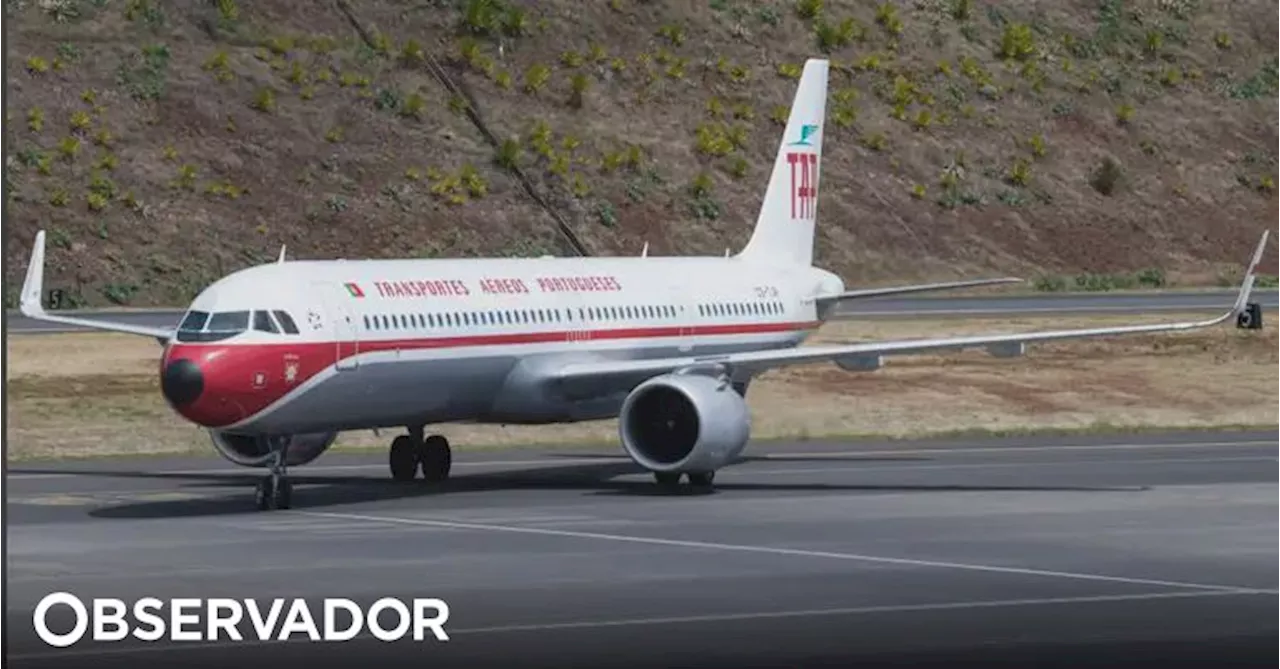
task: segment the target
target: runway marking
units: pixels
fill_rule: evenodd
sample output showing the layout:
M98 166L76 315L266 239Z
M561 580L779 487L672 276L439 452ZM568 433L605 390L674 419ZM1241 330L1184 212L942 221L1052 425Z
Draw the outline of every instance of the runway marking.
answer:
M673 539L559 529L450 521L311 511L286 511L291 514L334 519L363 520L370 522L550 536L734 552L767 554L922 567L1046 577L1102 582L1125 583L1210 591L1255 592L1260 590L1238 586L1199 583L1018 567L867 555L863 554Z
M1275 594L1270 591L1241 591L1203 591L1084 596L1075 597L987 600L851 607L803 610L732 613L546 623L501 625L446 630L450 636L549 631L654 625L685 624L790 618L963 610L1028 606L1042 606L1136 601ZM299 639L280 640L247 638L241 642L217 641L156 646L116 647L8 654L8 659L18 661L55 660L74 657L159 653L217 648L246 647L308 643ZM363 631L352 640L367 640L373 638L369 632Z
M1266 445L1280 445L1280 440L1242 440L1178 443L1133 443L1075 444L1032 446L956 447L855 450L819 452L772 452L756 456L760 461L773 458L819 458L872 456L1063 451L1096 450L1153 450ZM586 464L606 462L609 458L592 457L588 458L548 458L519 460L455 461L453 467L503 467L549 465ZM163 470L148 475L248 474L254 468L227 468ZM4 479L12 481L66 478L101 475L96 470L80 472L25 474L8 474ZM305 472L350 471L386 468L384 463L374 464L327 465L305 466ZM619 453L615 458L620 461L630 461L625 454Z

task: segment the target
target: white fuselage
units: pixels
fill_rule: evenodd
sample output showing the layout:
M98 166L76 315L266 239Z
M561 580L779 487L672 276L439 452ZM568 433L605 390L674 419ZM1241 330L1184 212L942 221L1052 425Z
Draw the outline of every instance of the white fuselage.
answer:
M204 380L199 399L176 408L183 416L208 427L236 432L293 433L451 422L534 423L570 422L615 417L627 392L644 378L618 379L576 386L553 383L549 373L563 364L592 360L703 355L798 346L822 321L810 297L843 290L839 278L818 268L750 263L738 258L644 257L286 262L243 270L214 284L192 303L187 319L198 322L200 313L218 314L206 329L243 332L228 337L179 331L162 364L184 357L196 361ZM255 331L257 316L238 312L285 310L296 325L297 333ZM278 318L270 326L284 329Z

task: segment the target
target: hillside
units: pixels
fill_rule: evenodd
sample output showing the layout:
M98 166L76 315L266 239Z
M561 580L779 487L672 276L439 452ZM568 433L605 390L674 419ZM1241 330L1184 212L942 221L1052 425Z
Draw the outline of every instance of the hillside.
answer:
M1215 283L1238 269L1261 230L1277 221L1277 42L1275 3L1258 0L1068 0L1017 2L922 0L918 2L555 0L289 1L6 0L6 304L14 302L35 230L49 229L47 285L67 291L67 306L179 305L219 274L273 258L283 243L296 258L511 254L637 254L646 240L653 254L721 253L746 242L803 59L826 52L833 61L819 216L818 261L856 284L1000 274L1145 272L1144 282ZM1275 273L1274 246L1263 269Z

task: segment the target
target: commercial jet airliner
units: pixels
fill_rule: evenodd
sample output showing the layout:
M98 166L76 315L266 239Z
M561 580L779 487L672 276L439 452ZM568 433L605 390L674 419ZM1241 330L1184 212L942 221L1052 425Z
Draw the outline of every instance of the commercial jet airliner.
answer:
M42 307L44 231L37 234L21 298L21 312L34 319L153 337L164 345L159 371L163 395L177 413L208 430L217 453L240 465L269 468L255 491L258 509L289 508L292 496L286 468L312 462L345 430L405 428L390 444L389 463L393 479L440 481L449 476L452 450L443 436L425 434L428 426L444 423L548 424L617 418L622 449L663 486L710 486L717 470L735 460L750 439L747 387L762 372L787 365L832 362L847 370L876 370L883 356L976 347L1000 356L1021 355L1027 342L1204 328L1225 322L1245 308L1268 233L1258 245L1233 307L1219 318L1194 322L800 347L841 301L1017 281L994 279L849 291L839 277L812 264L827 92L828 61L806 62L752 235L738 255L721 257L631 257L286 261L239 270L206 287L173 330L49 314Z

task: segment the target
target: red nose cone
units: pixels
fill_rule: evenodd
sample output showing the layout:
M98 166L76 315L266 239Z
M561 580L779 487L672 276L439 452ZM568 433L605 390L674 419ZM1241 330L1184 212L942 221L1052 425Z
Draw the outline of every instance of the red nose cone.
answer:
M168 353L161 369L161 387L163 395L174 410L188 420L202 426L214 428L227 426L243 419L247 415L233 385L234 379L230 369L221 360L226 352L212 347L174 347Z

